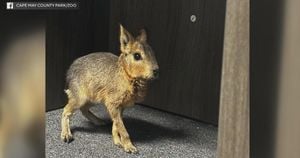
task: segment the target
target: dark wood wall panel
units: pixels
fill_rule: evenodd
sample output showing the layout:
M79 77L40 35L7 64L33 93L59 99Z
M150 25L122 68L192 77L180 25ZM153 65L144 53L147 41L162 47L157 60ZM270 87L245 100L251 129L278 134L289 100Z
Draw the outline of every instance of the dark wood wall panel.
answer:
M225 12L225 0L165 0L112 0L110 14L110 36L109 49L114 52L119 52L119 23L121 23L131 32L136 35L141 28L146 28L150 45L153 47L160 67L160 79L152 84L149 94L143 104L160 109L215 124L218 122L218 112L221 71L224 26ZM197 19L194 23L190 21L190 15L196 15Z

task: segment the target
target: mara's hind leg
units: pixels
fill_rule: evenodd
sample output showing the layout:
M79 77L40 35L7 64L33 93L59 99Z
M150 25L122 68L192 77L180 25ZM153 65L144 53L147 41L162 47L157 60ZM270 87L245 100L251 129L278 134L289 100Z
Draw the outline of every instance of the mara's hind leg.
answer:
M61 139L65 142L70 142L73 138L70 128L70 119L74 112L83 105L84 105L85 101L86 100L82 99L76 98L72 95L70 90L66 90L66 92L68 96L68 103L64 108L62 115L61 122Z
M83 116L84 116L90 121L94 124L97 125L104 125L106 124L103 120L96 116L89 110L91 106L90 105L86 105L80 108L81 113L82 111Z
M70 142L73 138L70 128L70 118L73 114L75 110L75 104L76 104L75 100L73 100L69 99L68 103L65 107L62 114L61 127L61 139L65 142Z

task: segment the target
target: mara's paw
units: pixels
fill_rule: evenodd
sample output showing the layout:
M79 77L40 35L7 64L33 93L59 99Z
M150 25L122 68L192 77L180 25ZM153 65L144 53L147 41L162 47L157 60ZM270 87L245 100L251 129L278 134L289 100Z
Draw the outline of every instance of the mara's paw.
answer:
M73 139L73 137L71 133L66 132L62 132L61 135L61 140L67 143L70 143Z
M113 141L114 144L119 147L122 147L122 145L119 138L114 138Z
M123 146L124 150L128 153L137 153L138 151L136 147L131 144L129 145L125 145Z

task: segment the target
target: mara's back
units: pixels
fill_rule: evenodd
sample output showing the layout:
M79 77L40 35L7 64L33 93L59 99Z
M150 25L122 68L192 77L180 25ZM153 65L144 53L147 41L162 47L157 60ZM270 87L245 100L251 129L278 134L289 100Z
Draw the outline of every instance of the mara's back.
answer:
M107 83L110 83L115 76L118 68L118 56L115 55L111 53L105 52L95 52L97 53L92 53L81 57L75 60L71 65L67 73L67 77L66 80L69 85L69 88L80 86L80 87L84 86L88 86L85 88L93 88L91 89L99 88L99 86L107 85Z

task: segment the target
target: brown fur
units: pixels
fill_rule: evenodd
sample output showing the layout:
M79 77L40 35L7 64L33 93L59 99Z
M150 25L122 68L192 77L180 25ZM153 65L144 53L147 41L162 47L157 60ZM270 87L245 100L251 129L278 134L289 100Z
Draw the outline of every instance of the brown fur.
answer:
M146 33L143 29L137 38L133 38L131 34L120 25L120 46L121 53L119 57L118 57L110 53L99 52L101 53L92 53L75 60L68 70L67 75L68 89L65 91L68 97L68 102L64 109L62 116L62 126L61 139L68 142L72 139L72 136L69 125L70 118L76 109L80 109L84 116L94 123L100 125L104 123L101 120L88 110L89 108L95 104L93 103L100 103L104 104L113 122L112 130L113 140L114 144L124 148L125 152L137 152L136 148L131 141L122 120L122 113L124 108L132 105L136 102L142 101L145 96L148 83L148 81L156 77L154 70L157 71L158 67L155 57L151 48L147 43L146 38L147 38ZM141 60L137 60L135 57L137 52L141 56Z

